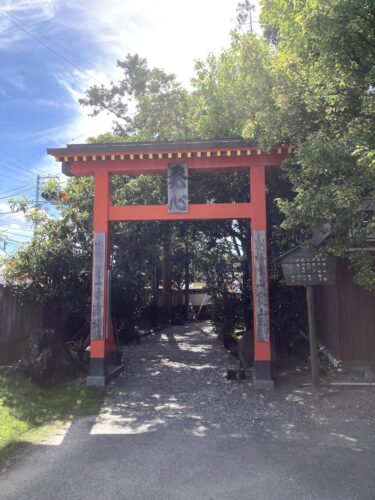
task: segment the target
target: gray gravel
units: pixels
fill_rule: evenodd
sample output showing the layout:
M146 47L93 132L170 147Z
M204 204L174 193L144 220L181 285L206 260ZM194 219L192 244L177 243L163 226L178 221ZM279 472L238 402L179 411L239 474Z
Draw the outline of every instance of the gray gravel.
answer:
M100 415L77 419L62 438L33 448L3 474L0 486L0 497L4 499L90 499L94 498L179 500L184 499L222 500L279 499L375 499L375 443L374 430L375 416L374 389L321 389L315 392L299 386L305 375L282 375L274 392L254 392L250 381L232 382L225 379L225 370L235 364L217 341L209 323L196 323L178 327L172 327L160 334L144 338L141 344L127 347L124 351L126 369L123 375L111 385L106 403Z

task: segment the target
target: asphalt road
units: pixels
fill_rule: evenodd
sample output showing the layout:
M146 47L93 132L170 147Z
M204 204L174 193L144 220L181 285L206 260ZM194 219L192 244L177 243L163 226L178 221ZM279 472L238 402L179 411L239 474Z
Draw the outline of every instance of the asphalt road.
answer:
M157 337L148 337L138 346L131 346L125 350L126 371L110 388L106 404L100 415L78 419L67 429L41 445L33 447L2 473L0 483L0 499L70 499L222 500L277 499L375 499L375 430L374 389L336 390L322 389L315 393L291 383L282 382L273 393L260 393L253 390L250 382L228 382L223 375L231 362L211 331L208 322L171 328Z

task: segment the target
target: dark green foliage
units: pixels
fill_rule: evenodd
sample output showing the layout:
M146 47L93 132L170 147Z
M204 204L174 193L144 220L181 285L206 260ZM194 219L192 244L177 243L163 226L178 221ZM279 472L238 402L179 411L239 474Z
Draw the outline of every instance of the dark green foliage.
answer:
M263 0L261 19L264 29L264 38L240 31L232 33L231 46L216 57L212 55L196 66L197 75L194 81L195 119L199 135L206 137L236 137L255 138L265 148L278 143L288 143L296 146L295 155L283 166L291 185L293 196L279 195L278 205L284 217L279 221L286 234L303 241L309 240L313 232L329 226L332 232L326 250L338 256L349 257L357 271L356 280L369 288L375 286L373 259L364 251L353 252L349 249L367 247L367 236L375 232L374 110L375 6L373 1L344 0L315 2L280 0ZM246 14L246 5L240 4L240 11ZM363 205L372 206L372 210L364 211Z

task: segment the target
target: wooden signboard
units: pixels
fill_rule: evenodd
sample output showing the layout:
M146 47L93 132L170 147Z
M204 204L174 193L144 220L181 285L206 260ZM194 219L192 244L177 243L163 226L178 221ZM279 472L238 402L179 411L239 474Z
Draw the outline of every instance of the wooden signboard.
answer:
M168 212L172 214L181 213L188 213L188 168L187 164L183 164L170 164L168 167L168 176L167 180L168 184Z
M335 283L336 275L336 259L333 257L319 255L318 249L312 248L305 248L297 247L280 258L282 268L285 280L287 285L292 286L301 285L305 286L312 285L331 285Z

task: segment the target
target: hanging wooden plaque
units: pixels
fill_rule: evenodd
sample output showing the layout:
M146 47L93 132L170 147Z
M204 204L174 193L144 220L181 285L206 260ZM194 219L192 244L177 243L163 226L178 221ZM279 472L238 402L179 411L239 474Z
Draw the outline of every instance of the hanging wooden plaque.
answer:
M179 164L170 164L168 167L168 213L174 214L179 213L188 213L189 206L188 203L188 168L187 164L177 163Z

